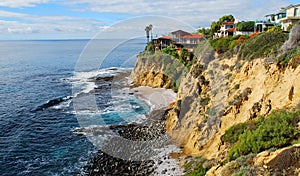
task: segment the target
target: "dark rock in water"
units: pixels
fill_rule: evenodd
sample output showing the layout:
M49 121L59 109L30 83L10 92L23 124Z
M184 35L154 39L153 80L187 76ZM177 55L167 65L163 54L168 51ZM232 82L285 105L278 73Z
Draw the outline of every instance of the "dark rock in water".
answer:
M68 100L72 99L72 97L70 96L66 96L68 97L63 97L50 100L44 104L40 106L38 106L34 111L33 109L34 113L36 111L43 111L48 108L52 107Z
M164 169L161 173L162 174L166 174L167 170L168 169Z
M87 174L88 175L94 176L111 175L131 175L129 176L138 175L148 175L152 173L153 171L154 161L128 161L113 157L101 151L100 150L98 156L94 158L91 165L86 166Z
M155 162L152 160L137 161L135 157L141 153L145 154L147 159L157 154L152 150L152 146L160 147L171 142L166 138L165 123L164 110L159 110L161 111L156 111L149 115L149 120L143 124L139 124L118 125L109 127L110 129L119 134L119 138L118 137L113 138L108 141L105 147L104 147L99 151L97 156L93 159L91 163L85 167L86 173L91 176L114 175L128 175L132 176L139 175L150 175L154 173L155 167ZM118 138L128 139L129 143L133 143L135 141L147 141L152 140L148 145L142 146L128 145L125 152L124 148L123 143L119 143ZM115 152L113 156L106 153L104 151L111 151ZM133 158L130 160L125 160L121 159L122 157ZM114 156L121 156L119 157L114 157ZM160 116L162 118L157 118Z
M106 81L109 82L107 81L111 82L114 78L114 76L110 76L106 77L98 77L97 76L96 81Z
M109 70L115 71L119 69L117 68L113 67L108 69Z

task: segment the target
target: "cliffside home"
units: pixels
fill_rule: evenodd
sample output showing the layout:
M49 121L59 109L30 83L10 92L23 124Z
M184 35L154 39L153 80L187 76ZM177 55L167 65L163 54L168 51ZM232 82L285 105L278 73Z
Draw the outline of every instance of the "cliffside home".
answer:
M296 4L298 5L291 5L287 7L281 8L279 12L280 13L266 15L266 16L270 22L276 24L280 24L283 30L285 31L287 30L289 25L294 24L300 21L300 4Z
M256 20L255 25L254 31L257 32L264 32L268 30L270 28L275 26L275 23L263 20Z
M190 50L191 51L195 48L196 48L199 43L203 40L204 40L204 34L192 34L188 32L182 30L178 30L170 33L172 34L172 41L173 41L175 45L182 46Z
M152 41L155 48L155 50L162 50L162 49L167 47L174 43L171 36L162 36L164 37L160 37L156 39L153 39Z
M189 49L191 49L196 48L199 43L203 40L204 34L191 34L189 35L180 36L179 38L179 42L178 43L183 45L185 47Z
M231 21L227 22L223 22L219 30L214 34L214 38L219 38L223 37L232 36L234 35L235 28L234 27L234 21Z
M171 32L173 41L179 43L180 43L180 38L183 36L187 36L192 34L182 30L176 30L178 31Z

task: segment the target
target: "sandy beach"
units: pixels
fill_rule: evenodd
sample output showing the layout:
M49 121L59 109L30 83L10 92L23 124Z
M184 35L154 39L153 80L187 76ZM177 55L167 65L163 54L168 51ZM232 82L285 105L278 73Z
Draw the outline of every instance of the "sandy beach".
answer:
M172 90L170 89L158 88L154 88L146 86L140 86L131 89L134 94L141 100L146 102L151 108L151 110L155 110L167 107L170 103L174 102L176 99L177 94Z

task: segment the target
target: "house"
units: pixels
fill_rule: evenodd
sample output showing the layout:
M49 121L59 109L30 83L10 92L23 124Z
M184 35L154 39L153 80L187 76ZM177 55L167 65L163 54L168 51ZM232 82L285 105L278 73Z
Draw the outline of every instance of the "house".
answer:
M300 21L300 4L296 4L298 5L291 5L287 7L283 8L280 9L279 13L266 15L269 21L275 24L280 24L283 30L286 31L288 30L288 26L292 24L294 24Z
M152 43L155 49L155 51L158 51L163 49L166 48L171 45L175 46L176 50L180 51L181 49L185 47L186 48L190 51L193 51L204 38L204 34L193 34L180 30L176 30L178 31L171 32L172 36L163 36L152 40Z
M221 25L220 29L214 34L214 38L218 38L230 36L233 36L235 30L234 25L234 21L231 21L227 22L223 22Z
M191 35L192 34L182 30L176 30L178 31L171 32L172 36L174 42L180 42L180 37L183 36Z
M152 43L155 49L155 51L160 51L165 48L166 48L171 45L174 45L177 50L179 50L184 47L182 44L174 42L172 36L163 36L156 39L154 39L153 38Z
M254 31L257 32L264 32L268 30L270 28L275 26L275 23L263 20L256 20L255 25Z
M197 47L199 43L203 40L204 40L204 34L192 34L188 32L180 30L176 30L178 31L171 32L172 36L172 40L177 44L183 45L184 47L190 49L188 50L192 50Z
M196 48L199 43L203 40L204 40L204 34L189 34L191 35L187 35L181 36L179 38L179 43L183 45L185 47L189 49Z
M173 44L172 36L162 36L164 37L160 37L156 39L153 39L152 41L155 48L155 50L162 50L162 49L167 47L171 45L172 44Z

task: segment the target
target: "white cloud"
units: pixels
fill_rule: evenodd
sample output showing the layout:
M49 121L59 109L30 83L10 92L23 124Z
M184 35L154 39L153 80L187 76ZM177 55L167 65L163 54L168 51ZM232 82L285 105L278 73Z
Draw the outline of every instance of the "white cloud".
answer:
M0 2L0 6L11 7L11 8L26 7L32 7L38 4L45 3L49 2L49 0L1 0Z
M231 14L240 20L254 20L263 18L267 14L276 12L283 6L291 4L285 0L264 0L266 1L254 0L251 1L247 0L234 1L222 0L167 0L161 1L139 0L134 1L130 0L0 0L0 7L2 6L14 8L22 8L38 6L38 4L45 3L52 3L62 5L68 10L83 12L108 12L116 15L104 15L102 21L94 19L82 17L60 16L43 16L12 12L0 10L0 31L2 35L7 33L11 34L50 33L96 33L102 26L107 25L103 21L110 21L120 20L124 19L123 15L118 16L117 14L127 14L131 16L156 15L171 17L189 24L195 28L200 27L208 27L212 21L216 20L220 17L227 14Z
M27 15L28 17L28 15L20 13L11 12L2 10L0 10L0 17L9 18L25 18Z
M253 1L245 0L236 1L220 0L189 0L183 1L179 0L165 1L160 1L138 0L134 1L130 0L74 0L66 2L63 3L69 5L77 10L84 11L103 12L118 13L122 13L136 15L163 15L176 18L187 22L194 26L198 26L204 23L206 25L211 23L211 21L216 20L220 17L226 14L232 14L236 16L242 20L253 20L257 19L262 18L269 12L274 12L273 10L277 11L281 7L290 4L283 0L273 1L275 0L267 0L262 2L261 0L251 0Z
M67 16L39 16L21 13L12 12L0 10L0 18L3 18L7 20L0 20L0 35L11 34L16 34L20 35L39 34L42 36L44 34L51 34L59 36L66 34L72 34L76 37L76 33L85 33L91 36L98 32L99 26L104 25L102 21L90 19L73 17Z

